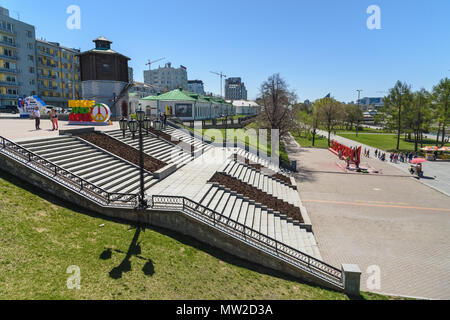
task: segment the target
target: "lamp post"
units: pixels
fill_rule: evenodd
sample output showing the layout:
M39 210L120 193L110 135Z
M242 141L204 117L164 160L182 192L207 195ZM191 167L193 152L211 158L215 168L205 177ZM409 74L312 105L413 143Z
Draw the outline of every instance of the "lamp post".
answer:
M358 111L356 115L357 117L357 122L356 133L356 137L358 137L359 131L359 124L360 120L359 116L360 108L360 99L361 93L363 90L359 89L361 90L357 90L358 94L358 99L357 103L358 107Z
M127 127L131 133L134 141L135 135L139 130L139 156L140 178L140 193L139 200L138 209L145 210L148 206L148 204L145 196L144 173L144 161L143 138L143 129L147 130L147 135L150 127L151 120L146 117L145 113L142 109L141 103L139 103L139 109L136 113L137 117L137 120L132 120L128 121L127 119L123 118L119 121L121 132L122 130L124 139Z

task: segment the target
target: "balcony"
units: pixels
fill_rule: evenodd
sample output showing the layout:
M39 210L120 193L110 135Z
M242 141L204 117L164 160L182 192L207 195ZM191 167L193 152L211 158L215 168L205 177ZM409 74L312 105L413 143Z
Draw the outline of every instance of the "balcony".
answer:
M18 84L20 83L16 82L0 81L0 86L8 86L17 87L20 85Z
M18 57L17 56L13 56L5 55L0 54L0 58L12 60L16 61L17 59L18 61Z
M51 63L44 64L43 62L39 61L39 65L44 67L57 68L57 65L55 64L49 64Z
M0 94L0 99L16 99L20 96L17 94Z
M9 35L13 35L13 36L17 35L16 31L12 30L9 30L0 25L0 32L5 33Z
M16 74L20 72L18 71L20 70L16 69L0 68L0 73L9 73Z
M15 48L18 48L18 45L14 43L12 43L8 41L0 40L0 45L3 45Z
M40 51L39 50L38 55L41 55L47 57L54 58L58 58L57 55L53 55L49 53Z
M41 78L44 79L57 79L57 76L55 75L46 75L38 74L38 78L41 79Z

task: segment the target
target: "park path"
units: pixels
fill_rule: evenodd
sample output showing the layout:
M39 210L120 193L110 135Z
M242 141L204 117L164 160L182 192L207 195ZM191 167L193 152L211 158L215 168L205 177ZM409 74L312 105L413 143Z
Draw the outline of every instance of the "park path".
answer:
M450 197L450 162L440 161L435 162L427 162L424 166L424 170L425 176L420 182ZM350 147L361 146L363 150L365 149L370 150L370 156L374 159L376 148L352 140L332 133L331 135L331 139ZM410 165L407 163L398 162L397 164L389 162L389 152L381 150L384 153L386 153L388 161L386 163L406 173L409 173ZM327 137L328 133L319 129L317 134Z

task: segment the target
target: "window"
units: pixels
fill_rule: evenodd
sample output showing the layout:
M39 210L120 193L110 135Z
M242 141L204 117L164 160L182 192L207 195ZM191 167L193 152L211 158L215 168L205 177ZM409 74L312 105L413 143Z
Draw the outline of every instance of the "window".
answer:
M32 38L33 36L32 32L30 31L26 31L26 34L28 38Z
M29 49L33 49L34 47L32 43L27 43L28 50Z
M34 72L34 67L30 67L29 70L29 72L33 74Z
M34 61L34 56L32 55L28 55L28 61Z
M109 73L110 71L110 65L108 64L103 64L103 73Z

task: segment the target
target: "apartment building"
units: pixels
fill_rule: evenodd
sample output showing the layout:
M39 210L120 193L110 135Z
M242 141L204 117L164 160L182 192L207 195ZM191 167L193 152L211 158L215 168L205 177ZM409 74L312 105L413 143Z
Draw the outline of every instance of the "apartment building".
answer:
M178 68L173 68L171 63L167 63L164 67L153 70L144 70L144 82L167 91L173 90L181 88L184 90L188 90L188 86L187 67L181 66Z
M188 83L188 91L191 92L196 93L201 95L205 95L204 86L204 84L202 80L189 80Z
M247 91L245 85L242 81L241 78L235 77L233 78L226 79L225 88L225 99L234 101L235 100L247 100Z
M76 100L81 98L81 83L79 59L78 55L81 50L67 48L62 46L58 43L54 42L48 42L44 40L36 40L36 52L37 62L36 66L37 70L38 95L46 104L61 107L68 107L68 100Z
M35 32L34 26L28 24L18 20L11 18L7 9L0 7L0 105L17 105L18 98L37 94L37 77L36 73Z

